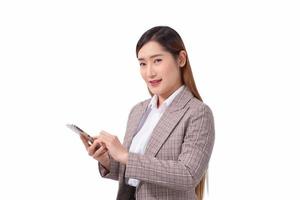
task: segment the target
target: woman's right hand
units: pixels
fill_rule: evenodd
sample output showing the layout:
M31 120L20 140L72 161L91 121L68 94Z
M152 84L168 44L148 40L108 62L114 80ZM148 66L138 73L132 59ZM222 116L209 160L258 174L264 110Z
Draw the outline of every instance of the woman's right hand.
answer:
M91 146L88 142L88 140L84 135L80 135L80 137L89 155L99 162L108 170L109 170L110 162L109 157L108 150L105 145L104 143L100 143L96 141L97 137L94 138L94 141L92 145Z

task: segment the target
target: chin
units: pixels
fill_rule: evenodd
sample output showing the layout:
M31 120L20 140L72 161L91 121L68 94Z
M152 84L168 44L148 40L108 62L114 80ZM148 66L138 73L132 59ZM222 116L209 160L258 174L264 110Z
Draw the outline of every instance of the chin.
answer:
M154 88L148 87L148 88L151 92L151 93L155 95L159 95L160 93L160 89L158 88Z

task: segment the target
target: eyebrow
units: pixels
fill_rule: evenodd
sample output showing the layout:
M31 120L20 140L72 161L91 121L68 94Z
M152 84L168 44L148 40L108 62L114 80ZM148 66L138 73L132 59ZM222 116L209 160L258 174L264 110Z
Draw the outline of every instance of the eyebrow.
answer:
M163 56L163 54L155 54L149 57L152 58L160 56ZM146 59L144 58L138 58L139 61L144 60Z

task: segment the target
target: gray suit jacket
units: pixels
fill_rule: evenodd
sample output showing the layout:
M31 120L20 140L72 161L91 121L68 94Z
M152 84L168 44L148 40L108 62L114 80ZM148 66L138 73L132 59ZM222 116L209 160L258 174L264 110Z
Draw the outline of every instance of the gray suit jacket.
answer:
M128 187L125 180L129 178L137 179L141 181L136 190L136 200L152 200L156 199L167 200L196 200L195 189L207 169L214 143L214 122L213 115L210 108L205 104L194 97L187 87L182 91L178 94L162 116L154 129L144 155L129 153L128 162L126 166L111 159L110 171L105 170L99 162L99 170L102 177L119 180L119 189L117 197L118 200L124 200L128 199ZM150 99L148 99L135 105L129 114L126 132L123 144L128 150L134 136L138 131L140 121L147 109Z

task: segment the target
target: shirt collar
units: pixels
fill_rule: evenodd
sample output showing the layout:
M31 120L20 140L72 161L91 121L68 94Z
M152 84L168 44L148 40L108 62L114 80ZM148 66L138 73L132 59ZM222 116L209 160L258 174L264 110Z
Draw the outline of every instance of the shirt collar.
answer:
M159 109L165 110L172 102L179 93L184 89L185 85L183 85L180 87L167 98L158 109L157 106L158 97L157 95L153 95L153 96L148 106L148 108L154 109L152 108L156 109L161 110Z

